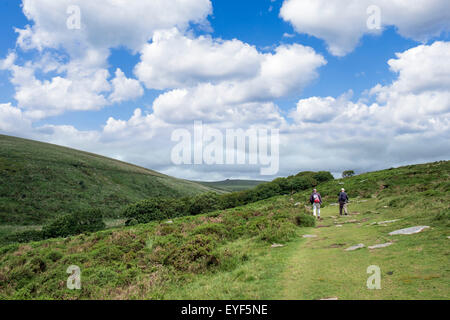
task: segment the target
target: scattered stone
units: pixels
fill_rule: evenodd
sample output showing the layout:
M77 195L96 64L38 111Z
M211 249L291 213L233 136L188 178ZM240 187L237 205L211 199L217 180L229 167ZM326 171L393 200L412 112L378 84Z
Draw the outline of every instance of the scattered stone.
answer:
M390 208L387 206L383 206L383 208Z
M396 220L391 220L379 222L375 222L370 225L380 225L392 223L402 220L400 219L394 219Z
M298 206L302 203L298 202L294 204L294 206Z
M173 222L174 221L170 220L165 223L167 224L172 224Z
M352 251L360 249L365 247L365 245L363 244L360 244L353 246L346 249L344 250L347 251Z
M413 227L397 230L392 232L388 234L390 235L409 235L419 233L424 230L430 228L429 226L415 226L417 227Z
M449 239L450 239L450 236L446 237Z
M384 248L389 246L393 244L394 243L390 242L388 243L380 244L367 247L370 249L373 249Z
M285 245L279 244L274 244L276 243L272 244L271 248L285 247L283 246Z
M331 297L327 298L323 298L319 300L322 300L324 301L329 300L338 300L338 297Z
M303 235L303 238L315 238L318 236L316 235Z
M336 227L343 227L343 225L336 225Z
M353 212L351 213L349 214L351 215L360 215L360 212Z

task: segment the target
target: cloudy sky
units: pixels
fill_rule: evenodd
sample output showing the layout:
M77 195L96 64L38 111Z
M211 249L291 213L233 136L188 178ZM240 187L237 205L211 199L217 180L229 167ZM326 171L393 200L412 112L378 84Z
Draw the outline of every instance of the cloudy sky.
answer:
M407 164L450 159L450 13L447 0L266 0L251 1L226 0L22 0L2 0L0 6L0 133L50 142L96 153L137 164L178 177L196 180L217 180L227 178L271 179L275 176L261 176L259 165L175 165L170 156L176 143L171 138L175 129L193 130L194 121L202 121L205 126L225 133L225 129L277 129L280 133L278 177L306 170L328 170L337 175L348 168L361 172Z

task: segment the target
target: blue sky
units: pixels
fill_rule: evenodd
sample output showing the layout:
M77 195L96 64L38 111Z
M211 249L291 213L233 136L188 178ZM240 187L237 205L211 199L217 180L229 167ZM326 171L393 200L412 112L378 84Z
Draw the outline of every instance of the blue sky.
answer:
M159 157L141 157L138 143L133 151L121 149L126 138L138 131L129 120L138 108L142 111L142 121L149 124L151 149L167 143L167 132L157 131L180 122L169 117L178 113L204 114L203 122L216 121L217 115L234 108L236 113L251 104L253 109L246 110L246 114L260 115L261 104L272 104L267 120L241 122L240 127L255 125L266 126L269 122L293 139L310 139L311 130L331 139L341 128L332 114L350 114L352 109L363 118L348 120L349 128L343 134L347 140L355 139L366 149L367 158L360 162L353 160L351 147L340 165L333 164L331 170L336 173L350 165L361 171L375 169L384 165L446 158L449 153L426 150L421 153L407 151L404 158L397 154L394 146L386 147L382 152L388 161L377 166L369 154L379 151L370 140L370 134L358 126L362 122L374 127L375 117L386 117L380 114L369 119L368 114L378 114L375 107L382 111L391 108L398 119L396 124L378 124L380 128L379 142L411 139L398 133L425 129L423 121L416 124L406 122L410 115L398 105L404 101L424 101L424 97L412 87L401 91L400 99L398 88L412 85L406 77L415 73L409 63L422 63L425 67L437 49L445 59L450 17L442 11L446 1L439 1L423 10L403 10L408 3L390 4L380 0L372 1L380 6L382 31L376 34L364 29L368 17L363 0L359 16L346 7L352 0L332 3L324 17L325 0L312 3L307 0L216 1L194 0L185 8L179 8L183 15L170 12L170 19L159 19L174 7L162 8L160 12L149 12L149 24L133 16L134 4L128 5L129 19L114 26L114 11L105 9L112 18L102 17L95 21L95 15L83 0L72 2L81 8L81 20L83 27L78 33L61 30L66 14L64 4L56 5L47 0L39 0L41 7L33 7L28 0L23 3L30 15L26 18L19 1L3 0L0 12L0 61L14 55L14 62L0 69L0 103L4 105L5 124L0 129L3 133L23 136L103 153L182 177L197 178L205 172L214 172L213 177L258 177L254 168L238 169L217 167L177 168L170 165L167 150ZM236 52L230 55L226 46L235 39L241 53L250 55L236 62L252 73L252 66L271 56L276 58L278 49L283 48L298 55L297 61L311 59L311 66L293 66L306 78L291 73L274 81L286 82L280 91L266 96L267 88L256 88L256 98L242 98L241 104L229 103L207 113L198 106L199 101L228 97L223 85L244 86L246 80L236 73L239 68L231 66L233 71L219 71L223 79L216 83L211 69L221 69L221 63L214 64L197 74L204 67L202 60L168 70L173 63L191 59L175 48L157 57L159 62L146 61L145 51L153 57L165 48L157 43L131 40L149 38L170 28L178 30L178 42L195 40L205 55L217 49L233 64ZM333 150L293 164L288 145L285 149L285 161L281 160L281 175L293 172L299 168L324 169ZM448 87L427 89L430 95L442 94L439 122L445 120L436 134L440 139L447 139L447 100ZM90 105L58 105L60 80L72 84L64 90L71 90L71 101L79 99ZM73 43L80 43L86 52L90 50L102 57L93 64L84 64L88 56L73 49ZM169 99L176 90L185 90L189 99L177 106ZM129 130L112 137L106 134L107 123L121 124L120 130ZM29 63L36 64L31 67L36 83L14 75L24 71ZM9 116L20 114L20 131L8 128ZM211 84L216 93L214 97L202 97L206 84ZM30 33L23 31L25 42L21 42L16 28L25 30L28 24ZM165 66L162 58L173 54L179 55ZM50 60L58 66L49 71L42 69ZM104 74L95 83L89 84L94 75ZM302 53L298 46L312 50L313 54ZM225 129L232 120L223 118L222 124ZM112 90L115 78L119 87L113 95ZM157 70L160 74L144 74L145 70ZM201 45L202 37L210 39L211 43ZM386 136L385 126L396 129ZM89 90L96 85L104 88L94 92ZM66 136L67 127L74 128L70 136ZM136 72L139 65L146 66L141 73ZM442 72L442 68L435 68L426 72ZM39 135L51 128L52 135ZM115 74L118 68L123 72L123 78ZM84 80L76 74L91 74ZM113 40L98 44L111 35ZM441 61L446 71L449 61ZM112 146L101 141L116 141ZM163 80L177 82L168 86ZM119 35L124 27L128 33ZM245 46L251 46L251 52L245 50ZM427 107L418 104L419 111ZM136 8L136 16L143 8ZM354 126L351 121L361 121ZM400 58L396 53L405 53ZM424 87L435 85L424 83Z

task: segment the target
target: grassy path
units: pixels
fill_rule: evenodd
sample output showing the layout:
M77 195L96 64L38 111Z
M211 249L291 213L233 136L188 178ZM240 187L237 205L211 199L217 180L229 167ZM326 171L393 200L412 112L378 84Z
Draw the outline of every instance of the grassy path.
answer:
M376 215L362 214L339 218L336 207L327 207L322 210L323 221L318 224L329 227L310 229L310 234L314 234L318 237L307 239L305 243L294 242L295 249L292 256L288 259L279 280L283 288L281 294L273 297L275 299L318 299L336 297L340 299L447 299L450 287L449 279L448 254L448 241L445 228L441 229L434 228L419 234L393 237L388 235L389 231L421 224L415 218L400 218L401 214L386 209L384 213ZM371 265L378 265L381 270L381 290L369 290L366 285L369 275L366 268ZM352 205L351 212L365 212L375 205L369 201L365 203ZM369 251L368 246L393 241L393 246ZM391 224L379 225L371 225L371 223L389 220L395 217L402 220ZM360 243L365 244L366 248L350 252L345 251L346 248ZM335 224L343 224L336 228Z
M340 299L448 299L450 290L450 277L448 235L448 227L435 225L420 234L397 236L388 236L391 231L412 226L427 225L431 220L422 214L413 214L407 209L385 208L377 203L374 198L351 204L349 217L339 217L337 206L329 206L322 209L323 221L319 221L317 228L301 228L298 232L298 238L279 248L271 248L264 244L256 244L249 239L233 243L233 249L249 255L249 261L231 270L188 277L186 285L168 288L165 299L226 299L311 300L336 297ZM380 266L381 272L381 290L367 290L367 268L372 265ZM368 250L368 246L392 242L391 246L382 249ZM363 242L365 248L349 252L344 249ZM395 219L400 220L389 224L374 225L373 222L381 222ZM315 238L302 238L306 234L315 234Z

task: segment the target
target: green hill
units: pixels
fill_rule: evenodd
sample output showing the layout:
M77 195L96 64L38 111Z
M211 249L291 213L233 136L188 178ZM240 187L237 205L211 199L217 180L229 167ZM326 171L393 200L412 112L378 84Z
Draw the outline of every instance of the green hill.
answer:
M315 227L311 225L309 198L310 190L278 196L232 209L215 211L207 214L118 228L70 237L0 247L0 299L258 299L318 299L334 297L341 299L450 299L450 270L448 265L450 226L450 161L390 169L322 183L317 186L323 197L322 219ZM70 290L66 288L67 267L77 265L81 271L82 290ZM350 195L349 216L340 217L335 204L340 187L345 187ZM368 277L367 268L374 265L380 268L381 290L369 290L366 285ZM388 235L392 231L413 226L429 226L424 232L410 235ZM364 248L354 251L344 250L357 244L364 244ZM390 245L380 249L368 249L373 245L386 243Z
M180 196L193 195L212 190L212 189L197 183L170 177L141 167L93 154L59 146L8 136L0 135L0 224L41 224L63 213L69 213L86 208L98 208L103 210L106 216L115 217L125 205L153 196Z
M228 179L223 181L207 182L197 182L208 187L211 187L217 189L223 190L228 192L239 191L250 189L262 183L267 182L268 181L256 180L238 180Z

